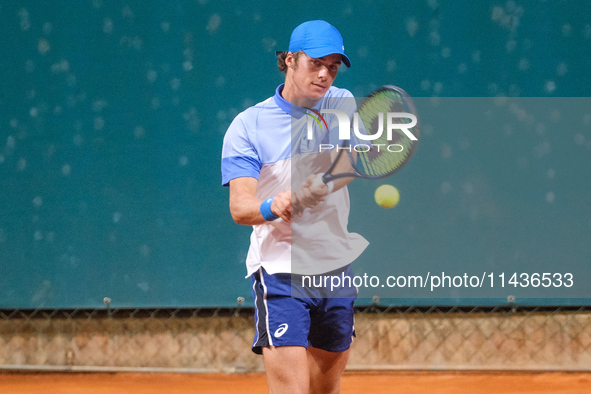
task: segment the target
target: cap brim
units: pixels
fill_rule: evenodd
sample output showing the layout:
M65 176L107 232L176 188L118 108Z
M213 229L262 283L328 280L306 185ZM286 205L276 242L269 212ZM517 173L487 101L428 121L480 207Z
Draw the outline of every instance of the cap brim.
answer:
M352 66L351 65L350 59L348 57L344 52L340 51L328 50L325 48L321 48L317 49L309 50L304 48L304 52L310 57L315 58L320 58L334 54L340 54L342 58L342 62L348 67Z
M340 54L342 55L342 60L345 65L350 68L351 67L351 63L349 58L344 54Z
M327 53L320 55L314 52L314 53L309 53L307 52L312 52L314 51L308 51L304 50L305 53L309 56L315 58L320 58L334 53ZM347 67L351 67L351 63L350 60L346 54L342 53L337 53L340 54L342 58L342 61ZM283 53L289 51L275 51L275 55L278 56Z

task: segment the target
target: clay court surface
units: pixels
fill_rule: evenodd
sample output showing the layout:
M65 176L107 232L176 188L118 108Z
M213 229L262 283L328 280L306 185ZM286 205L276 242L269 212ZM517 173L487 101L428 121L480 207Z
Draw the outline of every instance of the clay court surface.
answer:
M232 394L267 393L264 374L179 374L157 373L0 373L0 393L20 394L25 393L64 394L76 393L91 394L152 394L178 394L193 393ZM552 393L587 394L591 392L591 373L566 373L554 372L534 373L522 372L380 372L347 372L343 380L342 394L364 393L368 394L395 393L452 393L457 394L472 393Z

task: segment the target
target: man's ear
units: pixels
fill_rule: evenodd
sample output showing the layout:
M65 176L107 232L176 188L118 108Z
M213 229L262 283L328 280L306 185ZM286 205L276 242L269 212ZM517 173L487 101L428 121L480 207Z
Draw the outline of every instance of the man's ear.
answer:
M285 63L288 68L294 68L295 66L295 60L294 56L292 52L288 52L285 59Z

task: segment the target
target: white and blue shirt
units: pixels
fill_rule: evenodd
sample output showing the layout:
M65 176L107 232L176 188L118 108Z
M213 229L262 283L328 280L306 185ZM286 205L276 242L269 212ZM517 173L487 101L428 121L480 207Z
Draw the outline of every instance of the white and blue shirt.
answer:
M288 190L298 191L308 175L325 172L330 164L330 155L318 153L319 143L338 143L333 133L329 133L326 128L314 124L313 140L307 139L307 109L292 105L280 95L284 85L279 85L274 96L242 112L233 120L224 137L222 156L222 184L228 187L230 180L241 177L251 177L258 180L256 198L265 199ZM292 273L312 275L325 273L348 265L358 257L369 243L358 234L347 232L347 226L350 206L347 188L343 188L328 195L326 199L314 208L305 210L302 217L293 217L290 225L281 219L254 226L246 262L248 277L262 266L269 274L282 273ZM319 111L323 109L338 109L352 116L356 108L352 94L348 90L331 87L325 95L313 108ZM338 130L338 121L335 115L326 114L328 130Z

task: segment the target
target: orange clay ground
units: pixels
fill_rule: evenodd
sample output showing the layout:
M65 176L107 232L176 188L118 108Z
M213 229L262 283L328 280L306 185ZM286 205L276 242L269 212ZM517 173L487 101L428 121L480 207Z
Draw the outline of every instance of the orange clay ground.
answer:
M265 378L263 374L183 374L161 373L29 373L7 372L0 374L0 393L20 394L24 393L65 394L79 393L84 394L179 394L192 393L215 394L234 394L267 393ZM421 393L439 394L520 393L551 393L586 394L591 393L591 373L537 372L409 372L347 372L343 379L342 394Z

